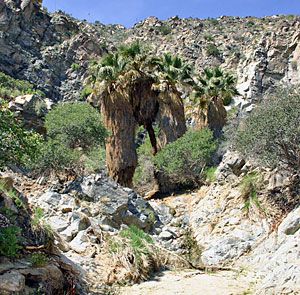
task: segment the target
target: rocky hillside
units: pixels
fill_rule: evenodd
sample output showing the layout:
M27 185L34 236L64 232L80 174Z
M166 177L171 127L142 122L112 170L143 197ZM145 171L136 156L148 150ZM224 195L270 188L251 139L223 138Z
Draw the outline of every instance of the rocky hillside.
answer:
M273 170L255 166L231 151L227 151L212 178L197 191L157 200L146 200L131 189L123 187L99 171L92 174L62 179L40 175L36 178L12 171L0 172L0 294L69 294L99 295L117 293L109 284L132 284L149 278L150 273L166 267L171 271L178 267L193 268L193 274L181 274L172 282L192 277L197 294L253 294L260 295L299 294L300 276L299 258L300 220L299 176L286 171ZM47 99L34 94L18 97L9 102L9 108L18 115L22 114L28 127L44 133L43 114L58 101L86 99L82 92L90 59L97 59L120 44L138 39L151 47L152 52L160 54L166 51L183 56L193 64L197 72L208 66L219 65L237 76L240 96L235 98L235 104L247 111L252 109L252 104L280 85L300 83L300 15L279 15L261 18L249 17L244 18L224 16L215 19L173 18L161 21L154 17L149 17L128 29L120 25L106 25L77 20L60 10L50 15L42 6L40 0L0 0L0 71L15 78L29 81L35 89L43 91ZM121 289L120 294L160 294L155 284L145 293L138 286ZM163 295L175 291L170 279L162 290ZM190 290L187 283L179 294L185 294ZM205 282L212 282L211 287L202 286ZM34 107L40 103L39 113Z
M41 8L39 1L9 1L5 0L0 3L0 70L16 78L29 80L33 84L50 98L56 100L79 99L82 88L82 79L85 75L89 59L96 59L122 42L129 42L138 38L150 46L154 52L161 53L166 51L183 56L195 65L196 71L200 71L207 66L221 65L225 69L230 71L238 77L238 88L248 107L248 100L261 98L264 93L271 91L278 84L299 83L300 54L299 35L300 19L297 15L276 15L262 18L250 17L234 17L224 16L213 19L184 18L172 17L167 20L161 21L154 17L149 17L128 29L120 25L104 25L98 22L92 24L85 21L80 21L60 11L50 14Z

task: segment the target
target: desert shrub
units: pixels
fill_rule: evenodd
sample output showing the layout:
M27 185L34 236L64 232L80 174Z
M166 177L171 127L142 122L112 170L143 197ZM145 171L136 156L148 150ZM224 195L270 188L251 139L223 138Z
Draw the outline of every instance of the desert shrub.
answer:
M215 174L217 167L213 166L205 168L204 173L207 181L210 183L214 182L216 180L216 176Z
M170 34L172 30L170 26L163 25L158 27L157 26L157 30L163 35L166 35Z
M38 102L37 100L34 106L34 109L36 113L38 116L42 116L46 114L48 110L47 108L47 104L43 101L42 100L38 100Z
M219 49L217 47L214 43L209 43L206 48L206 55L209 56L219 57L220 53Z
M20 237L19 237L21 229L19 227L15 226L10 226L8 227L4 227L0 228L0 254L7 257L17 257L20 249L23 248L19 245L20 239Z
M80 69L80 65L76 63L72 63L71 68L73 71L78 71Z
M249 20L247 23L248 26L254 26L255 24L255 22L253 20Z
M27 94L36 94L41 96L45 96L43 92L39 90L36 90L33 85L29 82L25 80L21 80L15 79L10 76L5 74L2 72L0 72L0 95L4 98L8 97L9 96L15 96Z
M94 171L100 167L103 167L104 169L106 162L106 156L105 147L100 145L95 147L87 154L86 155L85 165L90 171Z
M267 166L274 167L284 164L291 169L299 171L300 167L300 97L299 92L292 90L280 90L277 93L266 99L243 120L239 124L237 132L233 138L233 147L246 157L256 159L257 162Z
M31 163L30 168L35 169L49 169L55 171L57 171L73 167L80 156L81 155L80 151L72 149L63 144L62 140L54 139L50 138L42 144L40 151L39 157L37 158Z
M142 144L137 148L138 160L138 165L135 171L133 179L133 183L135 187L139 190L141 187L145 187L146 191L147 190L146 186L152 182L154 178L154 167L151 143L148 134L147 136L143 144Z
M105 152L104 145L106 137L108 133L102 123L100 113L87 103L68 103L57 107L45 115L45 125L47 132L47 139L41 147L39 157L32 163L31 168L36 169L47 169L51 171L58 171L71 168L81 168L85 165L89 168L95 169L99 165L104 166ZM84 161L80 157L85 154Z
M50 138L55 139L65 144L66 147L74 149L74 148L79 147L86 151L91 150L94 146L104 144L107 133L106 129L103 125L99 112L87 103L66 103L68 104L59 105L49 112L45 117L45 125L47 132L47 134Z
M257 197L257 193L261 188L261 184L262 178L261 176L258 172L254 171L250 172L244 176L239 184L240 190L243 196L245 201L245 205L244 207L245 209L249 209L251 201L253 201L260 209L261 207Z
M107 242L107 249L110 254L114 256L114 261L115 265L112 266L112 271L109 275L111 282L117 281L125 284L147 279L152 271L158 270L159 267L163 265L163 255L160 256L157 248L154 244L150 236L140 229L131 224L129 227L121 230L118 236L108 237ZM125 269L119 272L122 277L113 278L113 273L119 273L114 270L118 269Z
M33 266L37 267L41 267L46 266L49 262L49 258L42 252L38 251L38 252L33 253L30 258L30 262L31 262Z
M8 163L19 164L23 164L29 159L27 158L33 159L37 157L40 146L42 139L40 135L32 131L27 131L22 128L19 123L15 118L13 113L9 110L8 110L6 102L0 98L0 167L7 165Z
M212 131L206 128L197 131L189 130L184 134L184 136L171 143L167 144L154 158L154 162L157 169L165 173L176 183L198 185L203 179L204 174L203 172L206 165L209 161L213 153L217 149L217 144L214 140Z
M32 218L31 222L34 226L38 226L39 225L41 220L44 215L44 212L42 208L38 207L36 208L35 208Z
M205 40L210 41L214 41L214 38L211 34L205 33L203 37L204 37Z
M93 91L93 89L87 86L83 88L80 94L80 97L84 99L88 97Z
M210 19L210 24L214 26L218 25L219 23L219 21L217 19L213 18Z

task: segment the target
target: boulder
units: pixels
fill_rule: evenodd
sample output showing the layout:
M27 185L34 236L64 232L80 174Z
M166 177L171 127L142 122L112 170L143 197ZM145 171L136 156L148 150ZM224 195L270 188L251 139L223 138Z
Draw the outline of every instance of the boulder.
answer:
M0 294L7 295L17 294L17 293L22 291L24 289L25 285L25 277L17 271L13 270L1 275L0 276Z

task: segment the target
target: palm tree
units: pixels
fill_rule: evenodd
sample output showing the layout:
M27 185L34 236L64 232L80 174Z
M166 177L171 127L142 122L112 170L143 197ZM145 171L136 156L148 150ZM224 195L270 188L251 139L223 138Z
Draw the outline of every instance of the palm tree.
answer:
M128 60L118 51L114 53L106 55L98 62L93 62L90 67L91 74L86 81L87 84L92 84L95 91L100 93L101 99L101 111L104 121L105 126L111 131L110 135L106 143L106 160L110 178L111 177L124 186L131 186L131 182L137 163L137 155L135 149L135 130L136 124L130 102L130 82L128 78L129 65Z
M190 85L193 81L191 77L192 69L191 65L189 63L185 63L179 56L173 56L168 53L164 53L157 62L156 72L157 70L157 80L153 87L155 89L160 93L158 94L159 100L159 110L157 116L157 122L159 122L160 131L159 140L159 144L160 148L182 136L186 132L186 128L184 112L184 107L182 99L182 93L178 90L178 86L183 86Z
M111 134L106 144L106 158L109 175L122 185L131 187L133 174L137 164L137 156L135 146L135 133L136 125L143 126L148 132L151 142L154 156L158 149L156 138L152 124L156 121L160 125L161 133L165 135L163 145L183 135L186 130L185 124L183 103L181 98L181 94L176 87L176 83L182 83L189 78L190 67L183 64L181 59L166 54L161 58L151 57L137 40L129 45L122 45L115 53L106 55L98 62L93 62L90 68L91 74L85 81L91 85L99 92L101 99L101 110L106 127L111 130Z
M196 129L199 129L203 127L208 127L214 131L214 136L216 137L220 134L221 128L225 125L227 113L223 105L229 105L231 101L232 97L239 94L235 86L236 84L236 79L229 73L224 73L218 66L212 70L205 68L202 76L198 75L190 97L192 105L198 106L198 110L196 124Z

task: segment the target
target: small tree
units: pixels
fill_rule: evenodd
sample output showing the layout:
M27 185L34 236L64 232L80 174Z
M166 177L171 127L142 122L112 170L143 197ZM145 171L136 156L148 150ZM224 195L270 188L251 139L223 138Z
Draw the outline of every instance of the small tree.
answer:
M38 168L49 169L53 171L58 171L70 168L75 168L81 155L91 153L92 151L100 146L104 146L107 130L102 124L101 117L98 111L88 104L86 103L68 103L63 105L59 105L51 111L45 115L45 125L47 132L48 139L43 145L41 149L41 155L33 165L34 168Z
M248 115L239 125L238 130L233 139L234 144L234 148L247 157L253 158L265 165L275 167L281 163L293 170L299 171L300 165L300 96L298 91L290 90L280 90L271 97L268 98Z
M195 131L189 130L180 138L173 142L169 143L154 157L154 161L156 168L165 173L170 177L173 182L188 185L198 185L204 176L204 169L217 147L217 143L213 138L213 132L206 128Z
M63 143L68 147L73 149L79 147L88 152L94 145L104 144L107 133L106 129L102 123L100 113L87 103L68 103L63 105L59 105L45 116L45 126L47 131L47 135L51 138L56 139Z
M38 156L39 149L42 139L40 135L32 131L27 131L22 128L12 112L7 108L7 105L4 100L0 98L0 168L5 165L9 163L14 164L24 164L27 158L33 159Z

